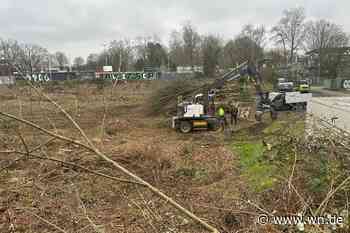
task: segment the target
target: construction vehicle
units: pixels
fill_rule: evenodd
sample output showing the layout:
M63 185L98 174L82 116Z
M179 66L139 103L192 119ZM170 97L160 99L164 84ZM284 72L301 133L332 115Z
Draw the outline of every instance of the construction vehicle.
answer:
M298 92L273 92L271 93L263 91L261 76L254 65L247 61L246 61L210 85L206 94L198 94L190 101L178 101L177 116L174 116L172 120L172 127L183 133L188 133L194 130L200 129L213 130L220 128L220 120L215 115L215 111L208 111L211 106L215 106L214 100L217 93L222 89L226 82L237 80L241 78L248 78L253 82L256 90L256 107L255 118L258 122L262 120L262 116L266 113L270 113L272 120L277 119L277 111L288 111L298 109L305 108L306 104L311 97L309 95L305 96Z
M296 86L296 91L303 93L309 93L311 90L310 85L308 80L299 80L301 81L297 81Z
M289 111L305 111L307 108L307 104L310 100L311 102L312 94L310 93L305 93L297 92L293 91L295 92L270 92L268 97L270 101L271 115L273 119L276 119L277 117L278 112ZM261 121L261 117L256 115L256 119L257 121Z
M283 92L291 92L296 91L302 93L308 93L311 91L310 84L308 80L291 81L287 81L287 80L283 78L279 78L278 80L277 87L278 91Z
M211 106L215 106L215 97L217 93L225 84L227 82L240 79L243 76L249 75L255 78L255 83L259 83L256 86L260 93L260 86L261 80L260 76L258 77L253 67L248 65L248 62L245 62L240 65L231 71L225 74L222 78L218 79L208 87L208 92L204 94L198 94L190 101L182 101L182 99L178 100L177 112L177 116L174 116L172 120L172 127L178 130L183 133L188 133L194 130L201 129L212 130L216 130L220 128L220 123L219 119L215 115L215 110L210 112L208 110ZM261 105L259 112L263 113L264 112L269 111L267 105Z
M177 116L173 117L172 123L172 127L177 129L183 133L189 133L194 129L198 129L215 130L219 129L219 119L212 115L205 114L204 95L202 94L197 94L193 100L188 102L186 101L178 102L178 107Z
M283 92L290 92L294 91L294 83L286 80L283 78L279 78L281 79L278 79L277 87L278 91Z

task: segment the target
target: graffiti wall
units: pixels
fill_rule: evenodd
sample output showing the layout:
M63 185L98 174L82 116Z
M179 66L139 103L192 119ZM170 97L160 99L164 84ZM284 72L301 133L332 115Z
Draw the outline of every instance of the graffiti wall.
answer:
M158 79L158 73L140 72L102 72L98 73L92 73L90 80L98 79L117 80L153 80ZM54 81L77 80L87 80L86 74L79 74L75 72L58 72L56 73L39 73L25 76L27 77L24 78L33 82L44 82ZM25 79L18 75L15 79L21 80Z
M346 89L350 89L350 79L348 80L343 80L342 85L343 88Z
M158 76L157 73L141 72L120 72L122 73L116 72L109 72L105 73L101 72L102 73L96 73L96 78L102 78L114 80L153 80L157 79Z
M26 78L26 79L31 81L34 82L46 82L50 81L50 76L47 74L32 74L34 75L29 76L31 75L27 75Z

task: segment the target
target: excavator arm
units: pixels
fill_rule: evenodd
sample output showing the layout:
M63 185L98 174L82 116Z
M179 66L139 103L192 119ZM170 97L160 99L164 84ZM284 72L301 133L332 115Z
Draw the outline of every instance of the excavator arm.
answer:
M215 89L222 89L222 88L225 84L227 82L238 80L242 77L246 77L247 78L249 77L253 79L256 90L256 94L259 95L263 94L262 85L263 85L262 78L260 74L254 65L248 61L245 61L229 72L224 75L219 79L214 82L210 87L210 92Z
M213 96L215 96L216 90L221 89L225 84L227 82L238 80L243 77L244 78L248 78L252 80L254 84L256 91L256 109L255 118L259 121L261 121L261 117L264 112L270 112L272 118L276 118L276 114L269 98L269 94L263 91L263 84L262 77L258 71L255 65L248 61L246 61L235 68L231 71L227 73L221 78L217 80L213 83L209 92L207 97L209 97L211 92L215 94L211 94L212 98L207 98L213 101Z

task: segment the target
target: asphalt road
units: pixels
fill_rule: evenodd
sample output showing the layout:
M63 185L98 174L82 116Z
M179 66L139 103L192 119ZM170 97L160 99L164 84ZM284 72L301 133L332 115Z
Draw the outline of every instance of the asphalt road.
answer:
M337 91L333 90L325 89L322 87L312 87L312 92L314 97L340 97L349 96L350 98L350 90L341 90Z
M308 105L308 113L309 113L317 117L334 123L337 127L345 130L350 132L350 92L344 91L340 92L328 90L321 89L314 92L313 97L311 101Z

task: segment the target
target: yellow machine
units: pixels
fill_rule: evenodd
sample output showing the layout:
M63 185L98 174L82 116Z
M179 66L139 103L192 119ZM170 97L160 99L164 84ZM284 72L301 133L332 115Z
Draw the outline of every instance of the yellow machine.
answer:
M311 91L310 85L308 81L306 80L300 80L297 84L296 90L302 93L307 93Z

